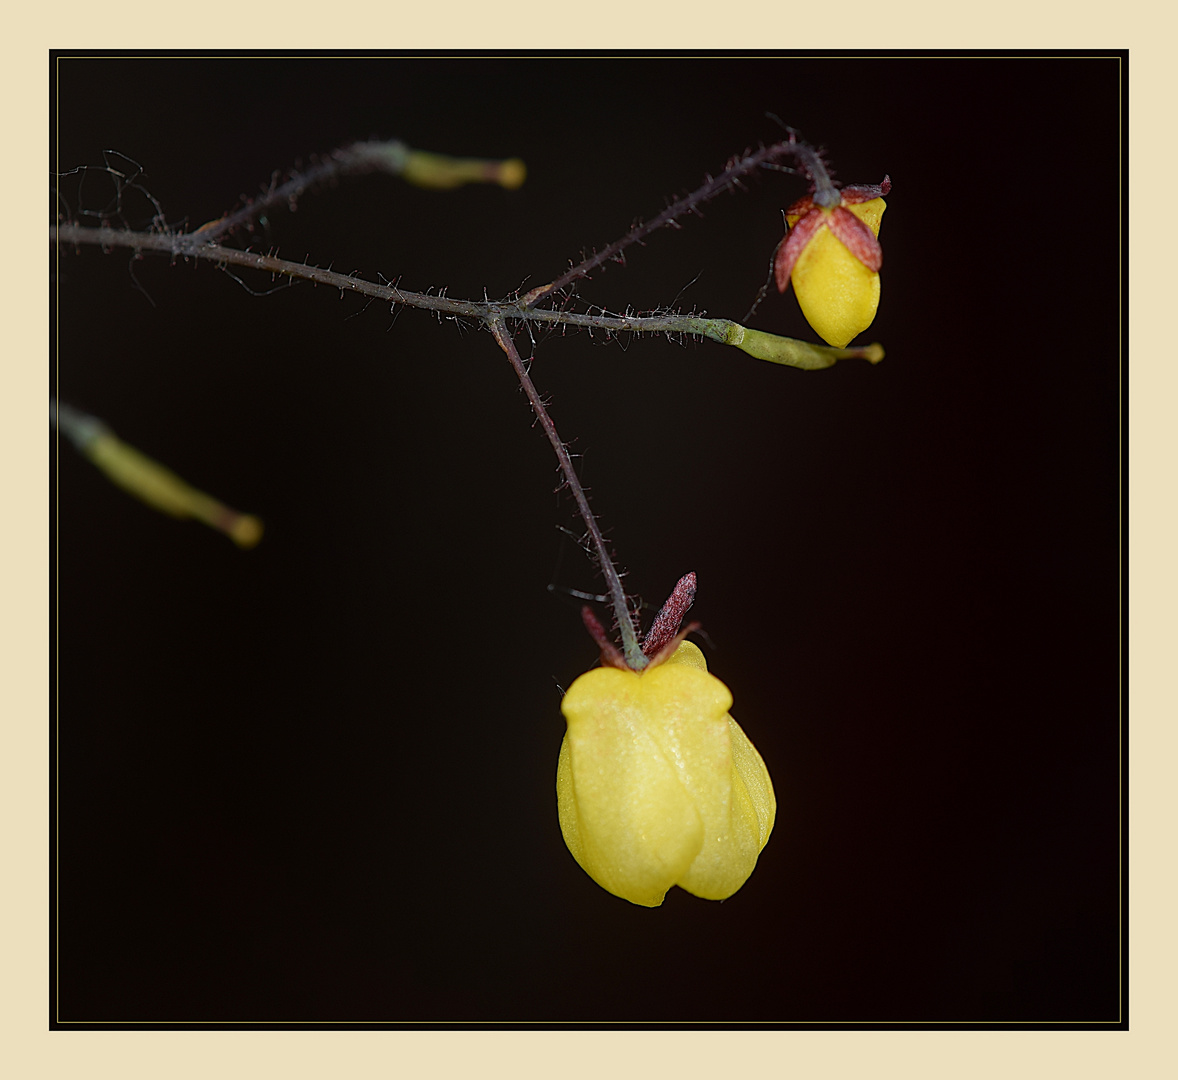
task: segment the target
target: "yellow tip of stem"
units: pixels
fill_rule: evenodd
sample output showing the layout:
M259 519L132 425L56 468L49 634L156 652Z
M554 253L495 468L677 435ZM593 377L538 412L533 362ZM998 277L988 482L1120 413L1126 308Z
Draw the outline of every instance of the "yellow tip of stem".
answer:
M109 432L103 432L84 447L83 452L116 484L151 507L176 518L194 518L225 534L241 548L254 547L262 538L263 526L258 517L233 510L211 496L193 487L167 468L125 443Z
M241 549L248 549L254 547L261 540L264 529L260 519L253 515L245 514L240 516L230 528L224 531Z
M526 176L526 167L523 161L517 158L501 160L458 158L421 151L411 151L405 160L401 172L402 179L416 186L435 189L453 189L468 183L496 183L508 189L519 188Z
M881 344L841 348L814 344L746 328L735 323L724 323L724 343L735 346L755 358L782 365L811 370L818 370L831 366L840 359L863 359L875 365L884 358L884 350Z
M499 184L506 189L513 190L519 188L525 181L527 172L525 163L520 158L511 158L500 163L499 172Z

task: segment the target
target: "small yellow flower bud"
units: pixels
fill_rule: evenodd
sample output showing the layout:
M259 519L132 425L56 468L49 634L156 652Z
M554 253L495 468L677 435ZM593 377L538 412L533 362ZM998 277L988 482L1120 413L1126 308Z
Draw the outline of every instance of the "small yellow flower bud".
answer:
M786 217L790 230L777 251L774 262L777 287L782 293L792 282L806 320L828 344L841 349L873 322L879 303L882 253L877 237L886 205L882 196L890 193L891 181L886 177L880 185L843 188L838 206L819 206L811 197L800 200L787 210Z
M880 297L880 274L868 268L827 228L821 228L802 251L792 271L792 282L804 315L815 331L832 346L842 348L871 324L877 311ZM877 236L885 204L883 198L864 203L851 205L846 208L871 228Z
M587 873L606 890L641 906L659 906L673 884L705 899L724 899L735 893L750 876L775 822L776 801L764 761L728 712L733 700L726 686L707 672L704 656L694 644L684 641L667 661L639 672L608 667L591 670L572 683L561 706L568 725L557 770L558 809L562 833L572 855Z

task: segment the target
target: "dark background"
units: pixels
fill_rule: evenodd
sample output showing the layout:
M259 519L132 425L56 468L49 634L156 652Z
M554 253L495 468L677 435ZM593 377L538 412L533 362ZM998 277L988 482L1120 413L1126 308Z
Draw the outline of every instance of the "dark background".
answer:
M710 667L734 692L734 712L769 764L779 802L777 825L753 878L724 904L672 890L661 909L636 908L595 886L564 849L554 805L561 690L596 661L573 600L548 586L599 590L591 565L556 526L579 528L510 369L487 333L303 284L258 297L212 266L71 250L59 262L56 372L60 394L203 489L266 519L266 539L246 553L209 529L159 516L113 487L63 443L57 470L57 995L54 1018L67 1021L944 1021L1115 1021L1120 1014L1119 159L1122 66L1116 58L905 59L62 59L55 63L57 168L102 164L104 150L131 156L171 221L198 227L309 155L373 135L456 155L524 157L526 186L427 192L374 176L306 196L259 241L285 256L474 299L536 286L778 131L769 110L827 148L844 183L891 180L880 314L862 340L884 342L887 360L806 373L764 364L713 343L541 337L532 373L570 441L635 592L657 607L683 572L696 570ZM614 309L677 304L740 320L762 282L800 179L768 172L582 285L582 300ZM772 293L751 325L813 339L792 297ZM102 208L111 192L98 173L62 181L66 215ZM128 199L123 215L142 228L151 209Z

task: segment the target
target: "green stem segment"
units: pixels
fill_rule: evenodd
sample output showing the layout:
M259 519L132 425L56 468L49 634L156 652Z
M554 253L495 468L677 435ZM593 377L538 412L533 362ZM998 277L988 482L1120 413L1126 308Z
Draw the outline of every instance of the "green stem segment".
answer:
M879 342L860 347L838 348L820 345L750 329L729 320L693 320L704 324L697 332L708 338L740 349L755 358L782 365L809 370L817 370L830 367L840 359L864 359L873 364L879 363L884 357L884 351Z

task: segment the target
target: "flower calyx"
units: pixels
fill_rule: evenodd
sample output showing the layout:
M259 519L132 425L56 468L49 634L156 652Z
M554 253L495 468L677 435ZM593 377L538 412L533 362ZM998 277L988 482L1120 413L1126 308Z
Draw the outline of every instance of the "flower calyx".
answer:
M702 625L693 621L680 629L684 617L692 605L696 594L697 582L695 572L689 572L678 581L671 595L660 610L643 640L641 651L645 661L640 668L628 664L623 653L612 641L591 607L584 605L581 612L584 625L598 646L603 667L612 667L624 670L640 670L663 663L672 656L686 637Z

